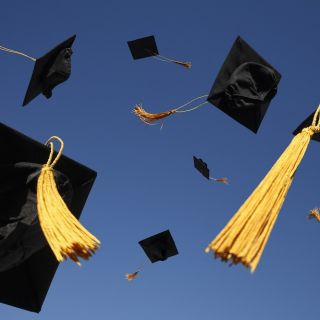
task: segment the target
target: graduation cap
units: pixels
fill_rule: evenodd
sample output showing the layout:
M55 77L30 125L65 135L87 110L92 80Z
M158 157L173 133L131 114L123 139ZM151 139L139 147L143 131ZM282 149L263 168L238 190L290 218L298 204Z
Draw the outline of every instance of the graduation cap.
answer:
M0 130L2 155L0 161L0 198L1 202L0 225L0 302L31 311L36 312L40 311L46 295L59 263L55 253L56 249L51 247L53 238L48 239L47 227L56 231L53 219L59 219L59 227L64 234L63 242L68 243L74 227L74 221L68 217L66 213L61 214L61 204L64 203L74 220L83 228L78 221L96 177L96 172L77 162L48 148L47 146L32 139L1 123ZM61 199L49 197L42 188L41 178L50 193L55 193L55 185ZM60 156L50 169L47 161L50 154L52 160L56 157ZM48 212L41 213L43 204L48 207ZM49 174L53 173L53 180L49 180L44 174ZM65 221L69 222L67 233L64 226ZM57 241L53 244L57 245Z
M147 238L138 242L151 262L154 263L160 261L164 261L173 256L177 255L178 253L174 240L169 230L167 230ZM137 271L131 274L126 274L126 278L129 280L133 280L137 275L141 269L141 266Z
M281 78L280 74L240 37L237 37L231 49L218 74L210 91L209 95L203 95L193 99L181 106L172 108L168 111L160 113L152 114L145 111L142 105L136 105L133 110L136 115L143 121L149 124L153 122L164 118L176 113L181 113L195 110L209 102L255 133L257 133L259 127L267 110L272 98L276 95L277 90L277 86ZM193 107L194 102L205 98L207 100Z
M50 98L52 95L52 90L58 85L66 81L70 77L71 73L71 59L72 51L71 47L77 35L73 35L73 36L67 39L51 50L40 58L36 59L36 60L31 78L23 103L23 106L26 106L27 104L41 93L47 98Z
M73 35L73 36L65 40L40 58L36 59L21 52L0 46L0 50L10 53L21 55L35 62L33 71L23 103L25 107L29 102L42 93L46 98L50 98L52 95L52 90L58 85L66 81L71 76L71 65L72 45L77 35Z
M303 129L308 127L312 124L315 113L316 112L312 112L298 127L294 130L293 134L296 135L302 131ZM311 139L315 141L316 141L320 142L320 133L318 132L314 134Z
M319 105L312 119L311 124L304 128L298 133L294 137L291 142L263 179L223 229L207 247L206 252L214 251L214 256L224 261L229 261L233 264L241 263L245 266L250 268L253 273L258 265L263 252L294 178L297 169L307 150L310 141L312 137L320 132L320 105ZM317 218L318 211L314 210L311 216Z
M171 63L177 64L189 69L190 67L191 69L191 62L185 62L172 59L168 58L159 54L155 38L153 35L141 38L130 41L127 42L128 45L131 53L134 60L145 58L152 57L158 60L166 62Z
M221 182L225 184L228 184L228 179L226 178L216 178L210 177L210 173L209 169L207 165L201 158L197 158L194 156L193 155L194 165L194 166L203 176L209 180L213 180L217 182Z
M275 69L239 36L238 36L233 45L221 68L210 92L208 97L208 101L256 134L272 99L277 94L277 86L281 78L280 73Z
M168 257L174 256L178 254L177 248L169 230L165 231L157 234L140 241L139 242L140 245L149 259L152 263L160 261L165 261Z

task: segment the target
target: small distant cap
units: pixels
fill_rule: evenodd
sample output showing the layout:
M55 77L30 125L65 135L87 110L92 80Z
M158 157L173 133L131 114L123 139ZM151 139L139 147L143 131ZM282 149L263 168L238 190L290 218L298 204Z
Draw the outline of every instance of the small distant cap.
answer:
M159 261L165 261L168 257L174 256L178 254L178 250L177 249L174 241L169 230L165 231L157 234L143 240L139 241L140 246L142 247L145 253L148 257L152 263Z
M202 175L208 179L209 179L210 175L210 173L206 163L200 158L195 158L197 157L193 156L194 164L194 166Z
M53 88L59 84L65 81L70 77L71 71L71 58L72 52L71 48L74 41L77 35L73 35L73 36L67 39L51 50L40 58L36 60L30 82L23 102L23 106L25 106L36 97L41 93L47 97L47 99L51 97Z
M132 55L135 60L138 59L150 57L159 54L154 36L153 35L145 37L130 41L127 42L128 45Z
M219 72L208 97L208 101L256 134L264 117L271 101L277 92L277 86L281 78L280 73L275 69L252 48L239 36L238 36L233 45Z

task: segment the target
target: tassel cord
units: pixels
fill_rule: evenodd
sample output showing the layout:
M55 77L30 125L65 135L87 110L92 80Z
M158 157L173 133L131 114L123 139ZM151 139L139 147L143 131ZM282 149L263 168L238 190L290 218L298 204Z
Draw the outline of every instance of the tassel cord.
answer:
M203 95L192 99L186 103L178 107L171 109L174 110L176 111L174 112L185 112L188 110L180 110L196 101L201 99L204 98L208 97L208 95ZM203 103L200 105L207 103L207 101ZM193 108L199 107L197 106Z
M6 48L2 46L0 46L0 50L5 52L15 54L26 57L27 58L33 61L36 61L36 58L34 58L26 54L12 49Z
M193 111L203 106L204 105L208 104L208 102L206 101L192 108L184 110L175 109L176 111L174 112L181 113Z
M152 54L152 58L153 58L160 61L170 63L174 63L182 66L188 69L190 69L192 67L192 63L190 62L181 61L169 58L165 56L163 56L154 52L150 50L146 49L147 52L151 54Z

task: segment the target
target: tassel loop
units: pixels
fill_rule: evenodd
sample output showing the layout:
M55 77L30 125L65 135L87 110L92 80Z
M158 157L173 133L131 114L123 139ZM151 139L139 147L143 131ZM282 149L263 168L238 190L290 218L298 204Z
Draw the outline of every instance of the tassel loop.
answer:
M315 112L312 123L312 126L315 126L319 128L320 130L319 125L320 127L320 104Z
M44 167L48 167L53 168L60 158L62 154L64 147L64 143L62 139L57 136L52 136L46 141L45 145L50 146L50 152L48 160ZM58 140L56 141L60 142L60 148L57 155L55 159L53 160L54 149L53 140Z

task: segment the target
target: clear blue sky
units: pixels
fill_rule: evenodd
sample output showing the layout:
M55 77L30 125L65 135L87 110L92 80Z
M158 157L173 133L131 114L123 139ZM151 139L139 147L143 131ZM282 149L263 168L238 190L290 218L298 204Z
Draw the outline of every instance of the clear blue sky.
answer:
M1 3L0 44L38 57L72 34L78 34L74 48L72 77L67 82L56 88L52 100L40 96L23 109L21 105L34 63L21 57L0 52L1 80L1 121L39 141L44 141L54 133L65 140L65 154L96 170L98 176L80 220L103 242L101 248L94 257L80 268L69 262L60 265L39 315L0 304L0 320L64 319L161 320L165 319L204 320L254 319L267 320L273 319L310 320L319 319L320 224L306 219L309 209L320 205L319 169L320 145L312 141L302 162L255 274L240 266L230 268L204 252L204 248L217 234L248 196L292 139L291 131L319 104L320 2L315 0L287 1L168 1L101 1L24 1L12 0ZM241 36L283 75L276 95L256 136L211 105L191 113L170 117L163 128L146 126L135 118L131 111L134 104L142 101L148 111L163 111L184 103L194 97L208 93L225 57L237 35ZM134 282L124 280L125 272L132 272L146 258L137 241L169 228L181 254L162 263L148 264ZM155 34L161 54L194 62L191 70L149 59L133 61L125 41ZM215 176L227 176L231 182L229 186L207 182L193 167L192 155L204 158Z

